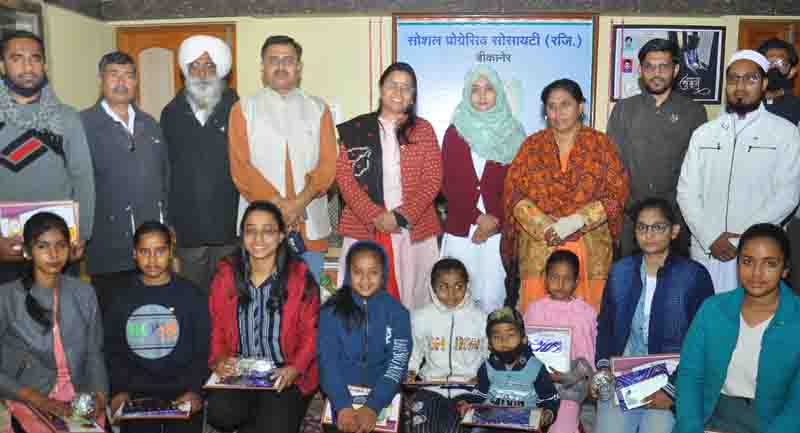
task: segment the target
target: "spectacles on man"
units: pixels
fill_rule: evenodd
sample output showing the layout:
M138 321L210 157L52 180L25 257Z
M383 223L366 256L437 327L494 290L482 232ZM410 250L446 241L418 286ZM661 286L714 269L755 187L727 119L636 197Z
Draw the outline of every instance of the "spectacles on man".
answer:
M667 232L671 226L669 223L658 223L650 225L642 223L637 223L635 226L635 232L642 234L646 234L649 232L656 234L663 234Z
M650 73L655 72L671 72L674 67L674 63L658 63L656 64L648 62L644 62L641 66L643 71Z
M791 68L789 62L782 58L774 58L769 61L769 69L777 69L783 74L787 74Z
M762 80L762 76L757 73L752 73L743 75L735 74L726 74L726 85L731 86L737 86L740 82L747 86L751 86L759 84Z

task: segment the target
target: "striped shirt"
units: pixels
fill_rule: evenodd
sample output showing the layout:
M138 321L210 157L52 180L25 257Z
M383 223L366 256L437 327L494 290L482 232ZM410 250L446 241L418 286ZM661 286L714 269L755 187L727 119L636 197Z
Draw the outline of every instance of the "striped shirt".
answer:
M280 334L281 316L279 308L274 310L269 307L270 296L272 287L277 281L277 273L274 273L263 282L259 287L254 287L248 278L248 289L251 300L249 304L238 306L238 319L241 357L263 358L279 366L283 365L285 360L280 347Z

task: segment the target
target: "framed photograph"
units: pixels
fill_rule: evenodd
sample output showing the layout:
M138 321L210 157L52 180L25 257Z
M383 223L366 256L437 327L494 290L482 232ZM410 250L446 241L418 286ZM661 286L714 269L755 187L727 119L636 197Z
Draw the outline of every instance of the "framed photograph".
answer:
M611 77L611 100L615 101L641 93L640 68L638 53L641 47L650 40L656 38L668 39L676 42L680 50L680 69L675 81L675 89L698 102L705 104L721 104L724 67L725 28L709 26L662 26L640 25L613 25Z
M542 409L529 407L506 407L487 405L473 405L467 412L462 420L462 424L466 426L479 427L483 427L491 429L516 430L523 431L536 432L540 431Z
M150 398L140 398L131 400L123 403L114 415L114 419L127 421L136 420L188 420L191 415L191 402L187 402L179 404L172 401Z
M571 368L572 340L572 330L568 327L562 327L540 326L532 325L526 327L526 332L529 344L534 354L548 369L557 371L563 373L569 372Z
M402 402L402 396L399 392L394 397L389 405L382 410L378 415L374 432L389 433L398 433L400 424L399 421ZM357 409L363 406L370 394L371 388L349 385L348 388L353 400L353 408ZM321 422L330 425L334 424L332 407L330 401L326 399Z
M31 0L0 0L0 37L2 37L8 32L19 30L23 30L31 32L43 38L43 30L42 9L40 4Z

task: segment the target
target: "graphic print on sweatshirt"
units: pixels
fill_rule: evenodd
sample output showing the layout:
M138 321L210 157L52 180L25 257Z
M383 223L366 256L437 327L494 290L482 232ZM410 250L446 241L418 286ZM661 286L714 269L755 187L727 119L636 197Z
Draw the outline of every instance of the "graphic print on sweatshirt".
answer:
M64 160L65 156L63 146L63 137L46 131L39 131L31 129L21 135L10 143L4 148L0 150L0 165L14 172L20 171L50 151L55 153Z
M133 352L143 358L152 360L162 358L171 354L177 344L180 334L180 326L174 312L174 308L156 304L148 304L137 308L129 317L126 324L126 336L128 345Z

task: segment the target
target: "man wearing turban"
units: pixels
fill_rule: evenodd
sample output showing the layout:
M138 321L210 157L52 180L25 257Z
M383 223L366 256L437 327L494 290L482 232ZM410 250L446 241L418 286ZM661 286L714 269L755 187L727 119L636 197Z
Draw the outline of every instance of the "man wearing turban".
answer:
M232 65L232 54L227 44L219 38L203 35L195 35L184 40L179 49L178 62L186 85L162 111L161 124L168 147L171 171L168 219L176 230L177 248L176 252L181 262L181 273L196 284L206 293L217 262L220 258L234 252L235 246L238 193L231 178L228 155L228 119L232 106L239 100L236 92L228 86L227 81Z

